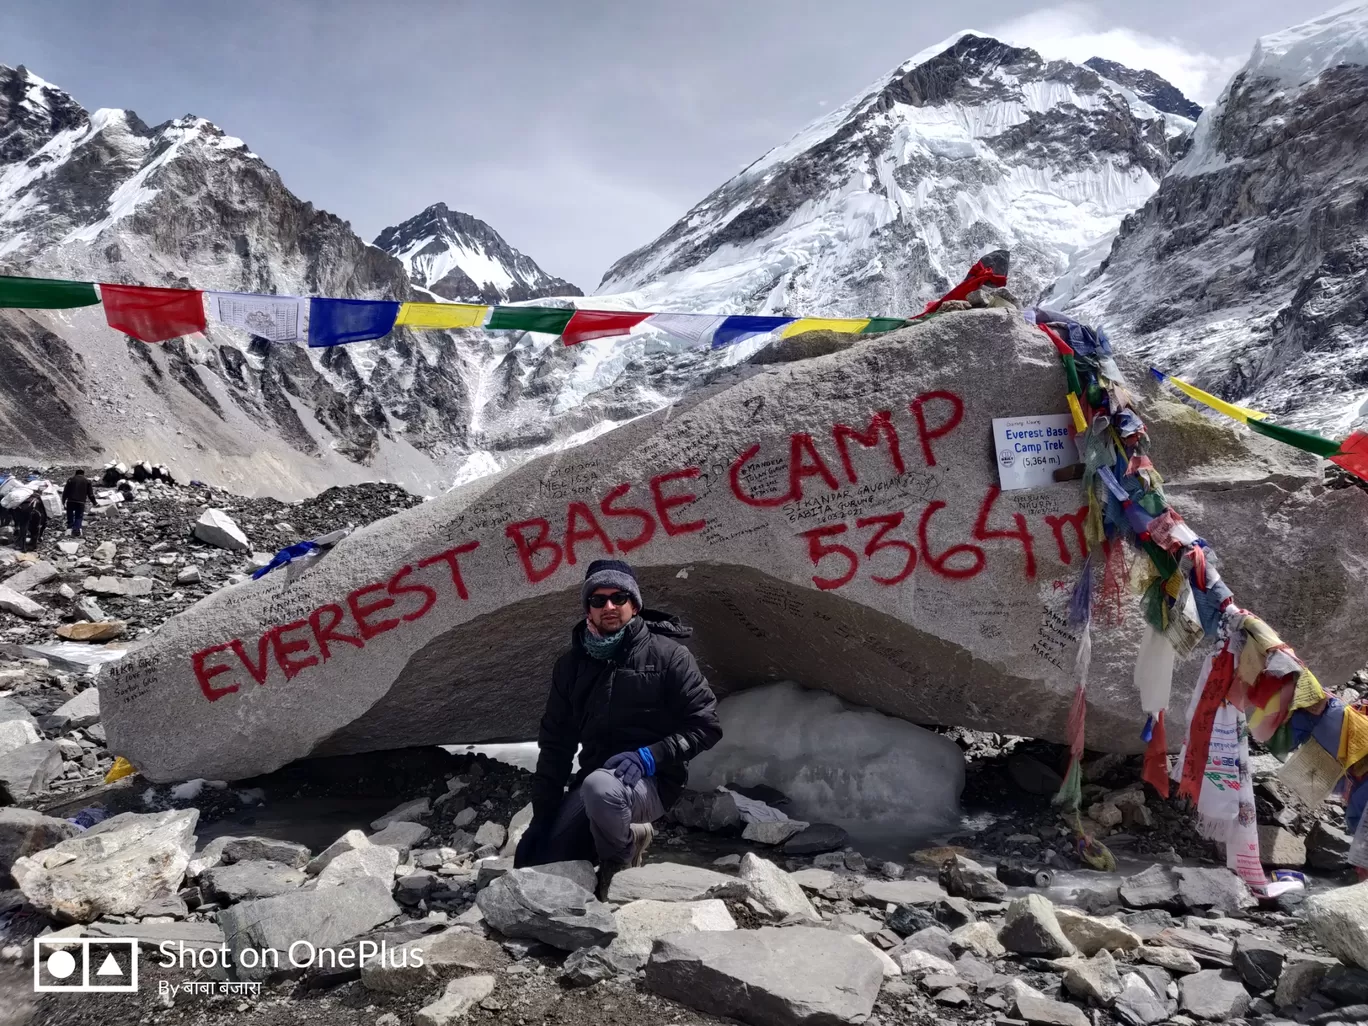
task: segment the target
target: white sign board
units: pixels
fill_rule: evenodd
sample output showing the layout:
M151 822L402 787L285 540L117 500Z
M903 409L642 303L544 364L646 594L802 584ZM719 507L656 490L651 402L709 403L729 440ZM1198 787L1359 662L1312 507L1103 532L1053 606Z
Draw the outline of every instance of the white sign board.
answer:
M1072 433L1072 417L1068 414L993 419L994 440L1001 488L1005 491L1051 485L1057 483L1054 472L1081 462Z

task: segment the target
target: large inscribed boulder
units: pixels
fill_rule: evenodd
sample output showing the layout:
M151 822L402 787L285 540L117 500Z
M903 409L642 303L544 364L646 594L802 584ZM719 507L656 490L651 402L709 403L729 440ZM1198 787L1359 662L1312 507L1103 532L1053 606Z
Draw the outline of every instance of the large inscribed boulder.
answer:
M1063 373L1047 339L1009 308L959 312L806 360L735 368L676 406L632 422L578 447L478 480L351 534L320 560L217 591L135 646L100 689L110 745L153 780L245 778L301 757L434 743L520 740L535 737L553 661L580 615L577 588L589 561L611 554L636 564L647 605L677 613L697 631L690 645L719 692L787 678L919 723L955 724L1063 740L1078 636L1064 610L1083 561L1082 490L1077 480L1000 493L991 419L1066 412ZM1148 393L1143 368L1130 368L1169 497L1196 531L1212 543L1238 602L1268 620L1325 681L1343 680L1363 662L1359 627L1368 617L1368 493L1324 488L1316 460ZM1141 721L1131 675L1143 618L1129 596L1124 626L1094 629L1086 739L1095 750L1137 751ZM1195 658L1177 667L1172 738L1199 667Z

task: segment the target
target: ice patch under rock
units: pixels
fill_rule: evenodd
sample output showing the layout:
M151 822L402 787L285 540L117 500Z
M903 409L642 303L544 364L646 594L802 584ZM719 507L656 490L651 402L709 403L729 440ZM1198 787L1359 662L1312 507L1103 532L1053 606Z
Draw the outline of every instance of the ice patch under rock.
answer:
M921 836L956 824L959 818L959 797L964 785L964 759L956 744L928 730L868 708L849 705L829 693L805 690L790 682L752 688L723 700L718 706L724 736L716 746L690 763L690 787L701 790L728 783L773 786L791 797L791 814L804 820L835 823L862 838Z

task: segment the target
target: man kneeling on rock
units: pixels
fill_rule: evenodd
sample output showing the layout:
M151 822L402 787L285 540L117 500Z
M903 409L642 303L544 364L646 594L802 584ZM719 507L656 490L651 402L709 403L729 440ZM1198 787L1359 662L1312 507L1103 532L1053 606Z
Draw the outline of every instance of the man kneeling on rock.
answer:
M628 865L639 865L653 837L652 823L675 802L687 779L686 762L721 739L715 697L691 653L674 639L688 637L693 631L666 614L643 609L637 578L627 562L601 559L590 564L580 592L586 619L573 630L571 649L558 658L539 736L540 755L532 784L533 819L516 852L517 867L583 859L599 863L597 896L604 901L614 873ZM571 762L580 746L578 774L570 781Z

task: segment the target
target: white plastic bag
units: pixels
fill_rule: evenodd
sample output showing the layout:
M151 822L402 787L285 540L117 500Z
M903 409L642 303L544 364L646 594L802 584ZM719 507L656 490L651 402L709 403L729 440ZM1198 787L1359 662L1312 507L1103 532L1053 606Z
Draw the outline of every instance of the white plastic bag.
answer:
M0 505L7 509L15 509L32 494L35 489L26 485L20 485L5 493L0 501Z
M1168 708L1170 700L1175 659L1175 650L1164 634L1147 625L1145 635L1139 648L1134 671L1134 682L1140 697L1142 711L1152 715Z
M49 484L42 490L41 500L49 518L58 518L63 516L64 510L61 495L54 485Z

